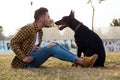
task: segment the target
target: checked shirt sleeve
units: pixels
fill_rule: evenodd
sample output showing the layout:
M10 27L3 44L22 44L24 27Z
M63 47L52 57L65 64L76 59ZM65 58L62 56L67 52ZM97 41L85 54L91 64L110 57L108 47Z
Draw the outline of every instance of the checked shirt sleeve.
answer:
M24 40L28 37L29 32L28 32L23 28L19 30L15 36L11 39L10 44L11 47L14 52L18 58L22 60L26 55L25 56L25 52L20 48L22 47L21 43L25 41Z

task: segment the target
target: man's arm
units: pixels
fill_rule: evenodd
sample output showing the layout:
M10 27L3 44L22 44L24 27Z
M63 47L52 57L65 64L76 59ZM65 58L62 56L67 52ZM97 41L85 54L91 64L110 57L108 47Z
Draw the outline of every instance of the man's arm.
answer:
M21 45L24 40L29 36L27 34L29 33L25 33L28 31L24 31L24 27L23 29L20 29L15 36L11 39L10 44L10 46L18 58L23 59L25 56L26 58L25 51L24 53L21 49L22 45Z

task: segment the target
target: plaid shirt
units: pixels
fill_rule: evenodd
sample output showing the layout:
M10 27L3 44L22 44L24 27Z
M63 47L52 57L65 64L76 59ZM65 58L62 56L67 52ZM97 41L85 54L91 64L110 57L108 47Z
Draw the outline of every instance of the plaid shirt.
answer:
M25 68L26 67L26 63L23 62L23 58L28 55L31 51L35 43L36 37L37 31L38 33L37 29L37 25L34 23L30 24L29 24L21 28L20 29L15 36L11 39L10 44L11 47L15 54L15 56L12 61L11 64L12 68ZM40 35L39 39L40 37L39 41L39 45L37 46L40 46L42 39L43 34L42 29L39 31L39 37Z

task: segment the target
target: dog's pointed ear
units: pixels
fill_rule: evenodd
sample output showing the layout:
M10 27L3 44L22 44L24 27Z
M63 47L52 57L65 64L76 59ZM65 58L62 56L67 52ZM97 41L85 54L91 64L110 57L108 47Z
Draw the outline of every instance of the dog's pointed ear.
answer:
M72 9L71 12L69 16L72 20L74 17L74 11Z

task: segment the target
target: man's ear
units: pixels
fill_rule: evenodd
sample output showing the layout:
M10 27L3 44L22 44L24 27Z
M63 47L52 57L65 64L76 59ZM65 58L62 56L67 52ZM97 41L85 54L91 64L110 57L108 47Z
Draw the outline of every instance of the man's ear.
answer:
M72 20L74 17L74 11L72 9L71 12L69 16Z
M44 21L45 20L45 16L41 16L40 18L39 16L39 21Z

